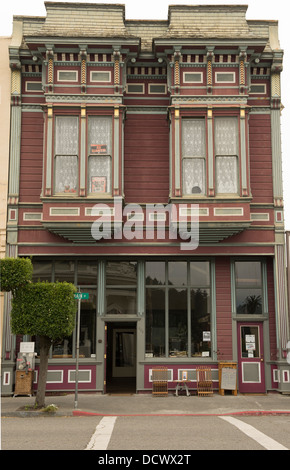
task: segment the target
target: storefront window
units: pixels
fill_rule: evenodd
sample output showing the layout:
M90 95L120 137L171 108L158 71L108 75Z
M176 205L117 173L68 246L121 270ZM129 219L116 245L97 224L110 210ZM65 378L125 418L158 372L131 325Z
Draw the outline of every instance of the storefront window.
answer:
M52 276L52 262L50 261L41 261L33 260L33 274L32 278L33 282L39 282L46 281L51 282Z
M236 262L235 265L236 309L237 314L262 314L262 285L261 262L251 262L247 261L245 262Z
M137 262L124 261L122 262L107 262L106 267L106 315L137 315Z
M160 288L154 289L148 288L146 291L146 357L165 357L165 289Z
M75 262L73 261L69 261L64 260L60 261L56 261L55 264L55 270L54 281L57 282L65 282L74 283L75 281Z
M211 306L210 283L210 263L206 261L191 262L175 261L146 262L146 357L190 357L194 356L207 357L211 356ZM164 284L164 288L159 287Z
M169 303L169 355L172 357L188 356L188 314L187 289L180 289L170 288L168 293Z
M96 285L97 283L97 276L98 266L97 261L80 260L77 264L77 284L80 285Z
M85 288L85 292L89 293L89 298L81 301L80 322L80 332L79 355L80 358L86 358L93 357L96 353L96 308L97 298L96 289ZM75 335L73 333L72 335L53 344L52 351L52 358L70 358L75 357L76 353Z

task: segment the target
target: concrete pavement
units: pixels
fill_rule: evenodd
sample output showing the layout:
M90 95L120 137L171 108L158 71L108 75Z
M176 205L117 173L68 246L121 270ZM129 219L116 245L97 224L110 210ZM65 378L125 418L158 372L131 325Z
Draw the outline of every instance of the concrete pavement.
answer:
M90 416L94 415L109 416L140 415L225 415L250 414L254 415L271 414L290 414L290 396L277 393L269 393L265 395L246 395L240 394L236 396L229 394L222 396L217 393L210 397L186 396L176 396L170 393L165 397L156 397L151 394L134 394L128 395L85 393L79 393L75 402L75 394L59 395L46 395L46 406L53 404L58 407L56 412L46 412L28 409L34 405L35 397L24 396L8 397L1 397L1 417L18 416L24 417L39 416Z

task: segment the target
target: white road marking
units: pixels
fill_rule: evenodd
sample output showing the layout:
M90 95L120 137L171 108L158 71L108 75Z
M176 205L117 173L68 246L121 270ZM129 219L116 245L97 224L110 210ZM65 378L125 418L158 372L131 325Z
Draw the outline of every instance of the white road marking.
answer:
M244 433L264 447L265 449L270 450L288 450L288 449L273 439L269 437L252 426L247 424L240 420L233 417L227 416L220 416L220 418L230 423L235 426Z
M85 450L106 450L110 440L114 427L117 417L114 416L110 417L104 417L97 426L95 431L91 438L91 439L87 446Z

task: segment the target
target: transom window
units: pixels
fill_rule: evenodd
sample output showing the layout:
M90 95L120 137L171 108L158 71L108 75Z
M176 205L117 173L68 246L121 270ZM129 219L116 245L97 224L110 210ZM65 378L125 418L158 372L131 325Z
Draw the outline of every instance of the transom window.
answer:
M146 357L211 357L211 298L210 275L210 263L206 261L198 261L186 262L180 261L161 262L151 261L146 263Z
M243 261L235 263L235 284L236 306L236 310L237 314L261 314L263 310L262 278L261 263L258 261Z

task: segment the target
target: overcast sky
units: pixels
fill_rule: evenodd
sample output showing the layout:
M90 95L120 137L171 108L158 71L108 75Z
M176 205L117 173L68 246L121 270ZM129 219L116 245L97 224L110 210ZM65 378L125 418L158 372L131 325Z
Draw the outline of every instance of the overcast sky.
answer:
M290 165L288 150L290 143L290 118L289 73L290 65L289 61L290 47L289 5L287 0L240 0L236 2L227 0L199 0L195 1L177 0L147 0L144 2L140 0L132 0L114 1L103 0L99 1L85 0L78 0L77 3L101 3L106 4L113 3L117 3L125 5L125 11L126 19L155 19L167 20L168 8L169 4L178 5L186 5L219 4L230 5L235 4L242 5L248 5L247 19L275 20L279 20L279 36L281 48L284 50L284 63L282 77L282 101L284 108L282 115L282 146L283 168L284 193L285 213L285 226L286 230L290 230L290 181L289 177ZM0 0L0 36L10 36L12 33L12 27L13 15L42 16L46 16L45 2L42 0ZM76 3L72 0L71 3Z

